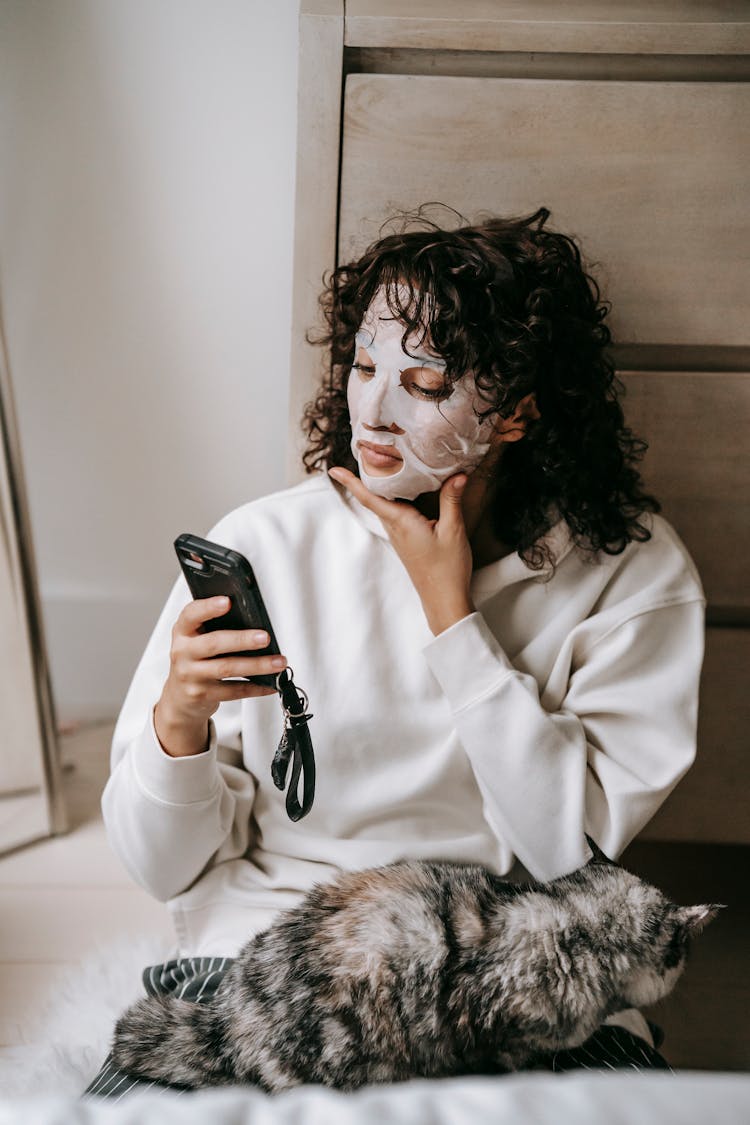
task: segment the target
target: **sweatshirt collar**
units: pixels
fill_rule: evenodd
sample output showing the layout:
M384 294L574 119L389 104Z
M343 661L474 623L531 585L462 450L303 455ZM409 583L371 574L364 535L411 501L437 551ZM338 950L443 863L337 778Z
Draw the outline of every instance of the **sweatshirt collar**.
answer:
M553 574L555 565L559 564L570 552L574 545L568 525L564 519L560 519L536 542L547 544L550 548L554 564L546 563L541 570L533 570L515 551L473 572L471 589L474 600L480 602L500 589L516 582L531 579L542 582Z
M547 563L542 570L534 570L525 563L515 551L501 559L475 570L472 580L472 590L478 597L486 587L488 592L516 581L530 578L542 579L552 574L553 566ZM344 487L335 483L325 474L327 480L357 521L368 530L391 546L387 533L379 517L363 505ZM570 552L574 544L566 521L560 518L538 542L547 543L557 564Z

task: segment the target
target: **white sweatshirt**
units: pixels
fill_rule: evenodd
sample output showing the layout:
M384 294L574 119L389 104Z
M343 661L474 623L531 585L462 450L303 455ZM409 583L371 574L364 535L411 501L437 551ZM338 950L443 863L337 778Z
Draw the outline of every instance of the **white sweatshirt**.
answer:
M474 572L471 593L477 611L435 637L427 626L419 599L378 518L322 473L297 486L247 504L224 517L206 537L244 553L253 566L282 651L309 699L318 778L314 807L306 819L291 823L269 770L282 730L282 713L277 696L221 704L210 726L210 748L194 757L172 758L159 746L152 711L168 675L171 629L190 592L179 577L139 664L114 732L111 775L102 799L109 840L134 879L159 899L169 900L182 955L230 955L313 885L338 872L412 857L480 863L498 873L550 879L583 865L590 856L584 832L616 857L649 820L694 760L699 676L703 652L705 602L700 580L681 540L664 518L646 516L653 538L597 560L574 548L562 521L549 534L559 564L552 579L531 570L514 553Z

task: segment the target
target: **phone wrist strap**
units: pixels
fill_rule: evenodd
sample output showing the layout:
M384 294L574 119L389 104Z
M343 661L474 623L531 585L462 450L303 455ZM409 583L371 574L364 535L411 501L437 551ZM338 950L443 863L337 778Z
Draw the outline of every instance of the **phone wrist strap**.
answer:
M271 766L272 779L277 788L281 790L285 788L289 765L291 760L292 768L286 796L286 808L289 819L297 821L306 815L312 807L315 789L315 760L308 724L313 715L307 711L308 701L306 693L294 685L292 668L286 668L276 678L281 703L284 714L284 730ZM302 799L300 804L299 795L300 776L302 780Z

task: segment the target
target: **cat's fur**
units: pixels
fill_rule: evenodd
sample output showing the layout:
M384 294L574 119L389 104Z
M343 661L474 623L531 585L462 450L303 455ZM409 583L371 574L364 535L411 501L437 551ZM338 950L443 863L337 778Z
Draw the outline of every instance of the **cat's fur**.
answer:
M246 1081L273 1092L304 1083L319 1083L344 1089L414 1077L509 1071L532 1065L537 1055L582 1044L612 1012L655 1002L669 994L684 965L689 937L717 913L714 906L678 907L667 901L660 891L615 865L596 862L548 884L513 885L478 867L422 862L406 862L345 874L312 890L303 901L244 947L212 1000L205 1004L152 996L130 1007L116 1025L113 1052L116 1065L134 1074L190 1087Z

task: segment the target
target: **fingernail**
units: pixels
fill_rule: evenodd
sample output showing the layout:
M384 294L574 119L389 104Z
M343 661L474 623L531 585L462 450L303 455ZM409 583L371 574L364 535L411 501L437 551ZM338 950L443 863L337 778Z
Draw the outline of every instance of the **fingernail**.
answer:
M328 474L335 480L339 481L341 480L340 469L334 467L328 470Z
M271 662L273 668L282 668L286 666L286 660L283 656L279 656L273 658Z
M267 644L270 638L266 632L262 631L258 631L253 634L253 642L261 644Z

